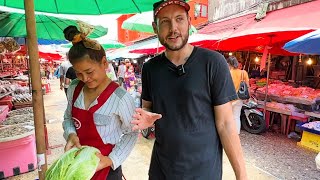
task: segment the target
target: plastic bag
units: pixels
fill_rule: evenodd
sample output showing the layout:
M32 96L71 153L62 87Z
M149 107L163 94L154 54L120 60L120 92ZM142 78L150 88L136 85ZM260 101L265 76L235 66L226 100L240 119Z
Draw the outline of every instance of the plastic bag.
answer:
M20 45L12 38L6 38L4 41L4 45L8 52L14 53L15 52L20 50Z

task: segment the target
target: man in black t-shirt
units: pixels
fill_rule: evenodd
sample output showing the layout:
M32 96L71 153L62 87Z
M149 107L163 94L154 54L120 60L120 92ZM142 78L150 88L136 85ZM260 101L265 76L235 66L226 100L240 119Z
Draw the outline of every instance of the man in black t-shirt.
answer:
M190 19L188 12L190 8L186 2L181 0L163 0L154 4L154 30L166 51L145 63L142 69L142 109L137 109L132 123L136 125L132 129L144 129L155 124L156 138L153 149L149 172L149 180L174 180L178 179L189 180L198 179L203 180L216 179L222 179L222 154L224 149L233 167L238 180L243 180L247 179L246 171L240 141L233 118L231 101L236 100L237 96L225 58L217 52L195 47L187 43L189 35Z
M77 78L74 68L72 66L70 67L69 67L66 73L66 78L71 79L69 80L73 80Z

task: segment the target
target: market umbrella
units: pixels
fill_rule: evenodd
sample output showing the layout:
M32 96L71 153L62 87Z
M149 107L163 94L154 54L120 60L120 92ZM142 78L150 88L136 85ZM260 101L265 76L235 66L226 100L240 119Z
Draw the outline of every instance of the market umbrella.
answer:
M115 49L125 47L125 45L117 41L111 40L102 40L104 41L99 41L99 42L101 45L105 50L110 49ZM67 45L62 45L63 48L71 48L72 45L70 44L65 44Z
M65 40L64 36L63 31L66 27L70 25L76 25L79 29L79 23L84 23L79 21L60 18L45 15L41 15L37 14L35 17L37 32L37 36L39 39L52 40ZM23 37L23 38L27 37L25 14L19 13L4 12L0 12L0 36L3 37ZM91 38L97 38L106 35L108 31L107 28L100 26L95 26L93 32L88 36Z
M52 40L42 39L38 39L38 45L50 45L54 44L57 45L70 43L68 41L64 40ZM24 45L28 44L26 42L26 38L20 38L16 37L18 38L14 38L19 45Z
M154 33L152 25L153 20L154 22L153 15L153 11L149 11L149 12L140 13L133 16L129 18L123 22L121 28L124 29L141 32L150 33ZM197 32L196 28L193 26L191 26L190 30L190 34Z
M259 46L268 46L272 47L275 44L282 42L289 41L296 38L320 28L320 21L317 20L320 15L318 8L320 5L320 0L316 1L312 1L288 8L284 8L279 10L268 12L264 18L259 20L255 20L256 14L251 14L221 22L211 23L199 31L199 33L218 35L215 33L219 31L222 32L229 31L225 37L216 43L212 43L211 48L219 50L230 51L245 50L245 48L255 48ZM227 30L225 24L229 24ZM218 28L219 28L212 32L212 29Z
M154 3L160 0L80 0L82 1L76 0L36 0L34 3L35 7L35 11L41 12L45 12L59 14L68 14L89 15L112 14L128 14L149 11L151 11L153 7L153 3ZM13 8L24 9L24 0L0 0L0 5L9 7Z
M304 54L316 54L320 55L320 29L302 36L298 38L288 42L284 45L283 49L292 52Z
M155 38L143 43L141 46L137 46L137 45L128 52L132 53L145 54L151 55L149 54L155 54L164 50L166 49L161 45L160 47L158 44L158 38ZM210 41L211 42L217 41L219 38L219 37L213 35L197 34L193 34L189 36L188 43L193 44L191 45L203 47Z
M62 57L59 53L54 50L50 50L44 46L40 46L38 47L39 49L39 58L41 58L49 60L60 60ZM27 54L27 47L23 45L22 45L20 50L14 53L19 55L23 55Z

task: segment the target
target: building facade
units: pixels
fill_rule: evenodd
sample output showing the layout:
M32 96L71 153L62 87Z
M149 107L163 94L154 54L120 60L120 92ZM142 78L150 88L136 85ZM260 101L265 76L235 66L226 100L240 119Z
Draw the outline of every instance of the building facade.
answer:
M266 3L268 3L267 8L267 12L279 9L285 8L303 3L313 1L311 0L209 0L209 5L208 20L211 22L216 21L230 17L236 17L247 14L256 12Z
M208 22L208 0L191 0L189 1L190 9L189 14L191 18L191 24L196 27L200 26ZM141 40L149 37L154 35L154 34L138 32L136 31L132 31L124 29L121 28L123 22L127 19L135 15L133 14L126 14L128 15L124 15L120 16L117 20L118 32L118 41L122 43L129 44L133 42Z

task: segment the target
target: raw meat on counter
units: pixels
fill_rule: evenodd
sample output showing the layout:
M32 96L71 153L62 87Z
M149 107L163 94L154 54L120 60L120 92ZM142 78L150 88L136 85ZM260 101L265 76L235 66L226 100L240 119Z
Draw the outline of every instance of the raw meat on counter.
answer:
M268 95L272 95L282 97L288 97L301 98L306 99L310 101L316 101L319 97L320 99L320 90L316 90L312 88L308 87L301 87L295 88L289 85L287 85L280 83L273 83L275 84L270 84L268 88ZM267 87L257 88L257 92L261 93L265 93L265 88Z
M297 110L297 109L294 105L290 104L286 104L274 102L267 102L267 107L278 109L286 110L287 111L296 112Z

